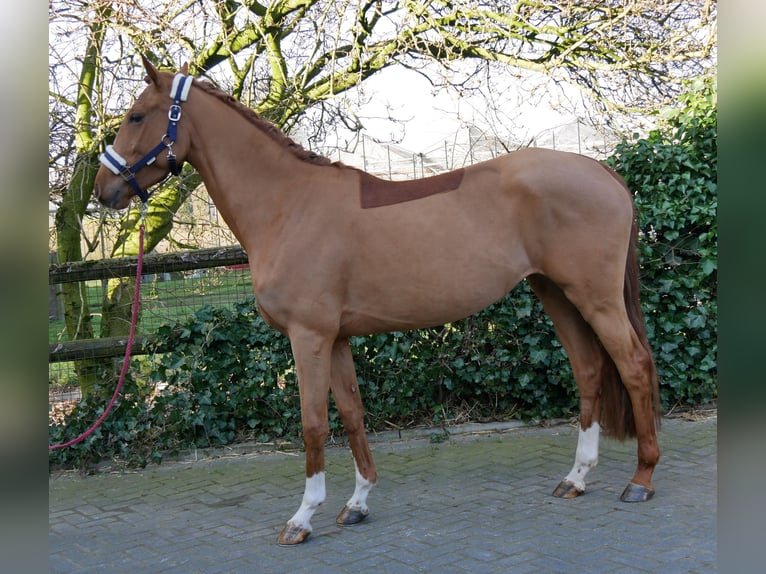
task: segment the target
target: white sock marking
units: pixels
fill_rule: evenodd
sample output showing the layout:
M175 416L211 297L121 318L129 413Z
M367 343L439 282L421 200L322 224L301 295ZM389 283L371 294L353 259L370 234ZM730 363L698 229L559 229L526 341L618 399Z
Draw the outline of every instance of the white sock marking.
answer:
M366 502L367 497L374 485L372 482L364 478L359 471L355 461L354 461L356 481L356 484L354 492L348 501L347 504L348 508L361 509L363 513L369 511Z
M318 508L324 501L326 496L325 483L325 472L320 472L312 476L307 478L302 502L298 510L288 522L293 524L298 525L310 532L312 528L310 524L310 519Z
M572 482L579 490L585 490L585 477L590 469L597 465L598 461L598 454L600 430L600 424L594 423L586 430L579 429L578 443L576 451L575 463L565 480Z

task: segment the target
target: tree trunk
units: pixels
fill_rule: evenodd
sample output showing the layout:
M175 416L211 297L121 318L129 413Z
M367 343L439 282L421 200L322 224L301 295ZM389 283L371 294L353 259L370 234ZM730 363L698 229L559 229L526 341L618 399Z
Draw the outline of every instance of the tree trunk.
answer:
M81 222L89 203L98 166L98 143L94 142L92 125L94 94L97 93L100 52L108 19L112 11L108 3L96 6L97 16L90 25L88 43L82 65L76 100L74 139L76 151L75 167L55 219L58 262L82 261L81 239L82 235ZM62 285L62 293L66 331L70 340L93 338L93 328L84 283ZM75 369L83 397L89 395L99 380L99 363L91 360L75 361Z

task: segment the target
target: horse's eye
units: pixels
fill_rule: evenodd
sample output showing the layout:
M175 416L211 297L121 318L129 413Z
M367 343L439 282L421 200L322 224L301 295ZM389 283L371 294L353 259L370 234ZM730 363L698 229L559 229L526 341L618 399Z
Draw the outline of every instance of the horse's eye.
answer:
M135 113L131 113L129 118L129 122L134 124L139 123L143 120L143 114Z

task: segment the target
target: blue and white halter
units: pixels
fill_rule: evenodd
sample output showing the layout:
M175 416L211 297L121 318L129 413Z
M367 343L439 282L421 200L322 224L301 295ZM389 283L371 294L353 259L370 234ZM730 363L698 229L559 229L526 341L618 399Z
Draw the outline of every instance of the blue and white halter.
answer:
M180 73L174 77L171 89L170 96L173 102L168 111L168 127L159 144L131 166L114 150L113 146L107 145L105 153L99 154L99 161L116 175L120 175L123 179L129 183L143 203L147 202L149 195L148 191L141 189L135 178L138 171L144 167L153 163L161 152L167 149L167 158L171 174L180 175L180 167L177 163L172 147L176 140L177 132L177 125L182 115L181 104L186 101L194 78Z

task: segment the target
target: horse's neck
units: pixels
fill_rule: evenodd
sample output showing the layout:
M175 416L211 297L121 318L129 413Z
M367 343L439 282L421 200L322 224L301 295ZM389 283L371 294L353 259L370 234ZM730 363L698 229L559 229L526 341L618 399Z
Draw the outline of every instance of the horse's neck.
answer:
M199 106L195 109L191 148L188 160L198 171L212 200L235 235L246 247L249 239L247 230L266 224L273 219L274 210L279 209L278 204L284 202L291 183L306 166L288 150L258 127L225 104L206 97L205 107Z
M207 185L223 190L228 190L242 186L252 186L253 180L269 176L278 184L281 177L289 177L292 165L299 161L290 152L252 123L222 103L215 101L211 108L195 114L189 161L196 168Z

